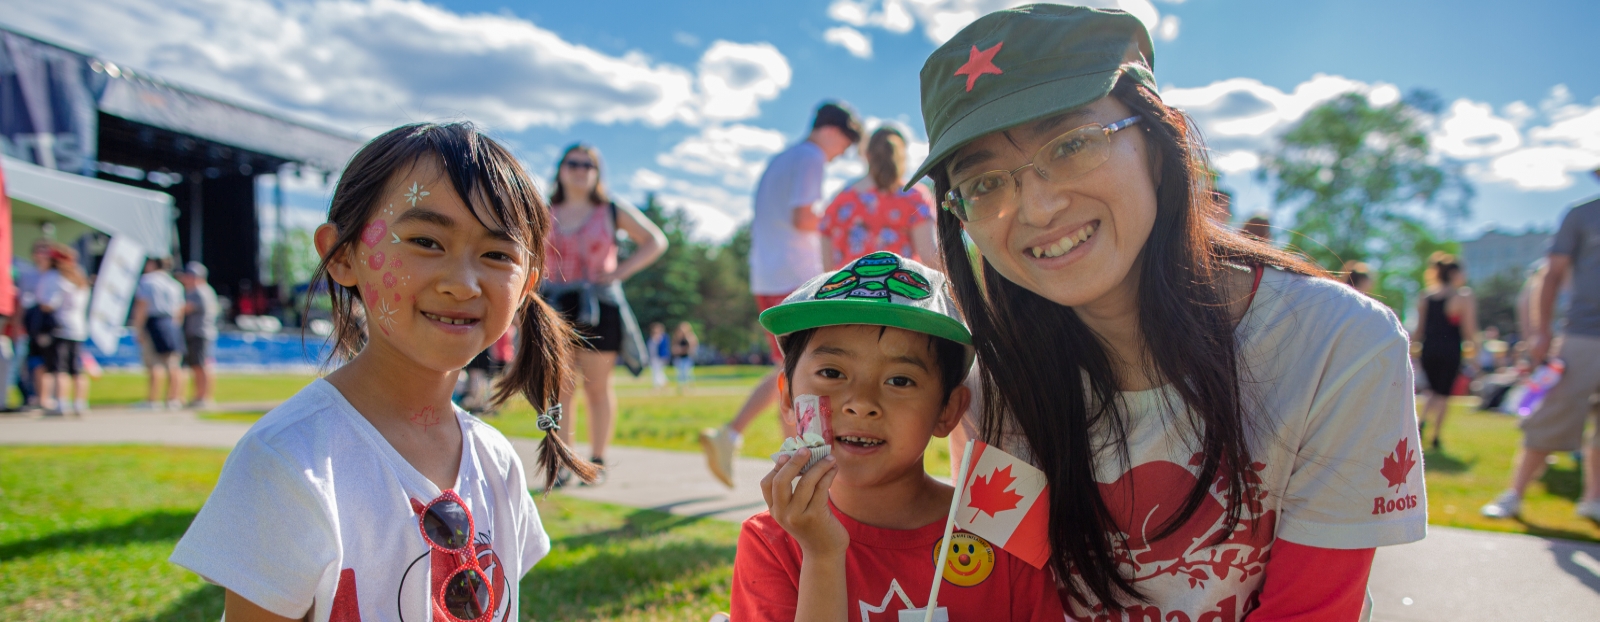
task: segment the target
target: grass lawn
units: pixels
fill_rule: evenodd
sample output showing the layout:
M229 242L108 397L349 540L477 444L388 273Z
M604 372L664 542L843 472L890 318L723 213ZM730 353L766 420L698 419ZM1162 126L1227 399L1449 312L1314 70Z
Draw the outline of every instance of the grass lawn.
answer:
M165 560L214 485L226 454L225 450L142 447L0 447L0 620L217 620L221 615L222 591ZM519 585L524 620L590 620L705 619L713 612L726 609L738 528L735 524L580 501L555 495L540 504L543 521L553 540L554 550Z
M215 400L219 402L274 402L286 399L302 388L311 380L312 376L300 374L220 374L216 382ZM143 373L107 372L100 378L92 381L90 387L91 406L127 405L146 401L146 377ZM186 401L190 390L189 378L185 378L184 392ZM13 387L10 403L16 404L19 400Z
M1576 515L1573 508L1581 493L1581 475L1571 454L1560 453L1540 481L1531 486L1525 498L1522 520L1495 520L1482 517L1478 509L1508 487L1512 458L1522 440L1515 416L1482 413L1469 406L1453 404L1446 420L1442 451L1425 451L1425 460L1430 524L1520 533L1600 542L1600 525Z

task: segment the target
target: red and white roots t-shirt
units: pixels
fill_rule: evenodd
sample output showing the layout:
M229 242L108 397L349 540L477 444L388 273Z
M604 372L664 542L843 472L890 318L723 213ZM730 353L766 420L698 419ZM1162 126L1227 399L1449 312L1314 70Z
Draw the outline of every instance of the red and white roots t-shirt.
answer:
M1197 512L1170 537L1153 539L1196 484L1202 457L1178 396L1168 388L1120 394L1128 426L1129 461L1125 463L1110 449L1098 459L1096 480L1119 529L1108 534L1122 573L1150 600L1117 611L1087 596L1067 599L1068 616L1081 620L1158 620L1164 622L1236 622L1254 609L1275 541L1279 538L1305 546L1332 549L1363 549L1416 541L1425 536L1426 506L1407 334L1389 309L1340 284L1267 269L1255 298L1238 330L1244 364L1242 391L1254 434L1241 524L1232 532L1223 533L1227 500L1214 481ZM1030 456L1021 438L1011 434L1004 446L1017 456Z
M911 531L884 529L863 524L833 509L851 537L846 557L847 619L851 622L897 622L900 610L926 607L943 532L943 520ZM1059 622L1063 617L1060 601L1047 572L1033 567L972 534L957 531L952 537L952 549L943 573L938 606L947 609L951 621ZM744 522L737 548L732 589L731 618L738 622L792 622L795 618L802 557L798 543L765 511Z

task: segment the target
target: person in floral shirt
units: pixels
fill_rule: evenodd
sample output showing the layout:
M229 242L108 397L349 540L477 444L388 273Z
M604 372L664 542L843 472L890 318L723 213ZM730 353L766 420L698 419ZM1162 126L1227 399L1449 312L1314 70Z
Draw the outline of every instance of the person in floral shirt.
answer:
M829 205L820 223L824 263L831 270L836 270L860 256L882 250L890 251L942 270L935 248L932 196L925 186L917 185L908 190L901 190L906 162L906 140L902 132L886 125L872 133L865 150L869 173L865 177L841 191Z

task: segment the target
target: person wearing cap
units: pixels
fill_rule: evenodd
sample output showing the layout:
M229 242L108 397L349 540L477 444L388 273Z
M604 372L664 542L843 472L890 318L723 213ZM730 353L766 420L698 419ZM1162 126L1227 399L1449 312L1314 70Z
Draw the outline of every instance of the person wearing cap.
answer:
M860 141L863 127L855 112L843 102L826 102L817 109L808 138L772 157L759 180L752 203L750 278L758 313L773 307L803 283L824 270L820 231L825 166ZM753 418L776 401L779 376L775 371L763 377L733 420L723 427L702 429L700 439L710 472L730 489L734 485L733 464L742 442L742 434ZM772 343L775 360L781 365L781 356L775 339Z
M910 181L931 175L941 207L937 228L954 295L974 334L981 402L955 437L974 434L1036 464L1049 478L1051 565L1061 578L1070 618L1207 620L1358 619L1375 547L1416 541L1426 534L1426 507L1407 334L1392 312L1298 257L1243 235L1219 221L1201 139L1191 119L1159 98L1151 39L1139 19L1120 11L1032 4L979 17L931 54L921 73L921 100L931 154Z
M744 521L737 546L731 594L731 618L740 622L766 622L857 618L849 612L873 610L887 620L927 598L954 488L924 472L924 452L931 438L947 436L959 423L972 395L963 382L972 362L971 338L948 294L943 275L915 261L881 250L809 281L759 318L763 326L778 336L784 357L785 401L804 394L828 397L833 437L829 455L807 469L811 450L777 458L777 464L762 480L762 493L770 509ZM961 533L952 542L964 548L944 571L945 580L956 584L938 602L952 620L1062 621L1061 603L1050 575L973 534Z
M201 262L189 261L177 276L185 290L185 303L182 323L186 346L183 356L183 364L191 372L194 398L189 402L189 408L206 408L214 405L215 363L214 355L218 333L217 321L221 311L216 292L207 282L208 270Z

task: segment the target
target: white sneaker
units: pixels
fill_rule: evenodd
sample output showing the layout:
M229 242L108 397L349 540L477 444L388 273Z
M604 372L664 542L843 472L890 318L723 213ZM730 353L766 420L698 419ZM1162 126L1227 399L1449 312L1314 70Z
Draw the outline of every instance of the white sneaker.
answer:
M1576 507L1576 513L1580 516L1588 519L1592 521L1600 522L1600 499L1594 501L1580 502Z
M171 399L166 402L166 410L180 410L184 409L184 405L182 401L177 399Z
M75 408L77 414L81 415L88 412L90 409L88 400L85 397L76 401Z
M728 427L721 428L709 428L702 430L699 439L707 461L707 465L712 474L727 487L734 488L734 457L738 455L742 442L742 435Z
M1494 501L1482 507L1480 511L1483 516L1491 518L1504 519L1514 518L1520 514L1520 508L1522 501L1522 497L1513 491L1508 490L1499 495Z

